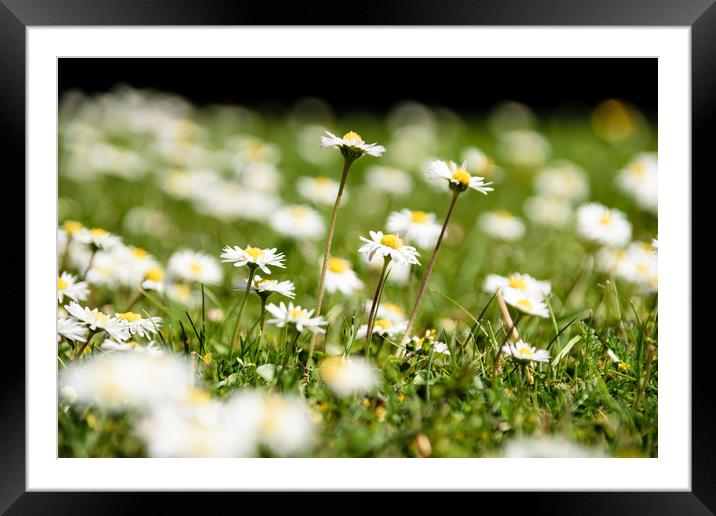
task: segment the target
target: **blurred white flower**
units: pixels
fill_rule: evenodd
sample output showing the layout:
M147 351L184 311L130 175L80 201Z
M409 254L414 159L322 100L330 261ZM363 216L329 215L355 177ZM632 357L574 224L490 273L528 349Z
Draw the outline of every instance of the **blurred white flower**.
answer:
M59 318L57 322L57 330L58 334L57 339L59 343L61 337L76 342L86 342L89 331L85 324L74 318Z
M395 336L403 333L406 329L407 325L407 321L396 321L390 318L379 318L377 317L373 324L372 333L385 337L395 337ZM366 324L359 326L356 336L357 339L361 339L366 337L368 329Z
M593 242L600 244L617 247L624 246L630 240L632 228L624 213L615 209L610 209L605 206L598 203L589 203L579 207L577 211L577 233L584 238Z
M526 129L520 129L501 134L500 139L500 147L503 157L506 161L515 165L530 168L538 167L544 163L549 157L551 150L549 143L545 137L535 131Z
M255 274L253 282L252 289L258 293L267 296L273 293L277 293L285 297L292 299L295 297L295 286L293 282L288 280L282 281L264 278L257 274ZM245 289L246 284L246 280L237 283L237 287L241 290Z
M575 164L568 161L559 161L541 170L535 177L534 182L534 187L537 192L543 196L573 201L579 201L589 196L589 184L587 174L579 167Z
M563 227L569 222L572 215L572 210L571 205L568 201L558 198L538 196L534 196L527 199L524 204L523 208L526 215L531 221L535 223L559 228Z
M339 183L331 178L320 176L318 177L299 177L295 185L299 195L315 204L320 204L330 206L334 206L339 188ZM343 202L347 201L348 197L348 192L344 190L342 197Z
M514 273L506 277L495 274L489 274L485 279L483 289L487 292L493 294L499 289L502 289L503 295L510 291L516 291L520 294L540 299L551 293L551 283L548 281L543 281L537 280L528 274Z
M116 317L111 317L95 308L94 310L87 307L83 307L74 301L69 304L64 306L66 312L79 321L89 326L92 331L98 329L106 331L109 335L117 340L122 341L126 340L131 336L128 327Z
M526 230L523 221L506 210L499 210L492 212L486 212L480 215L478 221L482 230L489 235L495 238L510 241L515 241L521 239L524 235Z
M605 456L603 452L596 448L590 448L575 442L570 441L561 437L551 436L543 437L522 437L516 438L508 442L503 448L502 457L509 458L596 458Z
M93 229L83 228L75 233L74 238L78 241L91 246L97 249L111 249L122 244L121 238L101 228L91 228Z
M62 272L58 278L57 291L57 298L59 303L63 302L65 296L74 301L83 301L88 297L89 293L88 283L82 281L78 281L76 276L66 272Z
M350 295L357 290L363 289L364 285L353 270L352 265L349 261L338 257L330 257L327 265L325 289L330 293L338 291L346 295Z
M280 208L271 215L269 221L271 226L277 233L291 238L315 240L320 239L325 233L325 223L323 218L320 213L309 206L295 205Z
M128 329L132 335L138 335L142 337L148 337L159 332L159 327L161 326L162 318L160 317L151 317L143 318L140 314L133 312L126 312L122 313L115 313L115 317L121 321Z
M415 243L418 247L425 248L431 248L435 246L441 230L441 225L437 223L435 214L422 211L412 211L408 209L403 209L397 212L393 212L389 215L386 226L387 230L393 233L403 235L408 242Z
M294 326L299 333L306 329L312 333L325 333L325 329L321 327L329 323L321 317L312 317L314 310L308 310L290 302L287 307L283 301L278 306L273 303L266 304L266 309L273 317L267 321L281 329L288 324Z
M403 170L395 167L383 166L371 166L365 171L366 182L372 189L399 196L407 195L411 190L413 185L411 176Z
M223 278L223 273L219 264L216 259L206 253L190 250L181 250L174 253L170 258L168 264L168 271L171 276L188 282L199 282L210 285L216 285L220 284Z
M365 359L358 357L347 357L336 356L323 359L319 365L320 375L333 392L340 396L346 396L371 392L377 387L379 380L377 372L371 364Z
M542 349L538 349L520 340L516 341L518 342L505 344L502 348L503 353L510 355L515 358L522 361L549 362L550 358L550 354L548 350Z
M525 294L519 290L513 289L509 289L504 292L504 299L506 303L514 307L527 314L545 318L549 317L548 307L541 297L537 297Z
M657 213L658 205L658 161L656 153L641 153L636 156L625 168L620 171L616 179L618 187L628 194L632 196L639 206L644 209L653 213Z

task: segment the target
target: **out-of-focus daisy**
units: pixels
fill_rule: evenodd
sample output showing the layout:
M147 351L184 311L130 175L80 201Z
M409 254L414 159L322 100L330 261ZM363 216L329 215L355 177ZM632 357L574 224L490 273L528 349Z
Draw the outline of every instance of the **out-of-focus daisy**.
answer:
M94 228L90 229L86 228L82 228L74 234L74 238L78 241L91 246L95 249L110 249L122 244L121 238L102 228Z
M124 323L132 335L138 335L142 337L149 337L153 334L157 334L162 321L162 317L153 317L143 318L140 314L132 312L126 312L122 313L116 313L115 317Z
M620 262L616 268L617 275L628 281L632 282L639 285L647 291L656 291L658 288L658 257L650 243L642 242L633 242L627 247L624 259Z
M518 290L513 289L509 289L504 292L504 299L506 303L514 307L527 314L545 318L549 317L549 313L548 308L544 301L539 297L527 295Z
M257 267L266 274L272 274L268 266L285 268L284 262L285 256L283 253L278 253L276 248L264 249L249 245L244 248L226 246L223 250L221 257L223 262L233 263L235 267L247 266L255 268Z
M628 242L631 237L632 228L624 213L615 209L610 209L603 205L598 203L589 203L579 207L577 211L577 233L584 238L595 243L616 247L624 246Z
M500 170L496 167L494 162L481 150L475 147L466 147L461 154L462 159L466 166L467 170L476 175L496 179L499 174Z
M277 293L282 296L292 299L295 297L295 286L293 282L288 280L281 281L263 278L257 274L254 276L252 288L254 290L259 294L267 297L273 293ZM241 289L245 289L245 280L241 282L237 282L237 288Z
M574 201L581 200L589 196L589 185L586 173L579 167L573 163L566 161L559 161L543 169L535 176L534 183L534 187L537 192L543 196Z
M216 259L209 255L201 252L189 250L182 250L174 253L170 258L168 264L168 271L171 276L189 282L199 282L210 285L216 285L220 284L223 278L223 274L221 268Z
M616 180L618 185L621 190L632 196L640 207L656 214L658 206L658 161L656 153L640 153L623 169L619 173Z
M442 355L449 356L450 354L449 348L445 342L438 341L437 336L437 332L434 328L433 330L427 330L422 337L413 337L410 342L412 348L416 350L421 350L426 347L429 347L432 352Z
M306 329L313 333L325 333L325 329L321 326L325 326L329 323L321 317L312 317L314 310L308 310L290 302L287 307L282 301L278 306L273 303L267 304L266 309L274 318L268 320L268 322L280 328L288 324L294 326L299 333Z
M503 353L510 355L516 359L524 361L549 362L550 358L550 354L548 350L542 349L538 349L520 340L516 341L518 342L505 344L502 348Z
M520 129L506 132L500 135L500 149L504 160L521 167L533 168L542 165L548 158L551 151L551 147L545 137L535 131L527 129Z
M540 299L551 293L551 283L548 281L540 281L527 274L513 273L506 277L495 274L489 274L485 279L483 289L487 292L493 294L499 289L502 289L503 295L512 290L516 291L520 294Z
M589 448L576 442L570 441L561 437L553 436L545 436L543 437L522 437L511 440L504 447L502 453L502 457L509 458L592 458L605 457L605 454L600 450L596 448Z
M397 321L387 318L379 318L377 316L373 324L372 333L380 336L392 338L404 331L407 325L407 321ZM357 332L356 338L365 338L368 330L368 325L366 324L360 327Z
M58 342L63 337L71 341L85 343L89 332L89 331L85 324L73 318L59 318L57 322Z
M76 276L66 272L62 272L58 279L57 294L58 302L62 303L65 296L74 301L83 301L88 297L89 293L88 283L82 281L78 281Z
M652 246L656 254L658 251L658 238L653 238L652 241Z
M91 330L96 330L98 329L106 331L109 335L117 340L123 341L128 339L130 335L128 327L116 317L111 317L95 308L94 310L87 307L83 307L74 301L69 304L64 306L66 312L76 319L88 325Z
M367 393L372 391L377 387L379 380L378 374L371 364L366 360L360 357L347 357L335 356L324 359L319 365L319 372L324 381L326 382L333 392L340 396L349 396L355 394Z
M151 356L157 356L163 353L162 349L158 347L155 342L150 342L145 345L141 345L137 342L132 340L124 342L119 342L111 338L105 340L101 345L101 350L108 352L132 352L142 354L147 354Z
M481 214L478 220L482 230L492 237L508 241L515 241L521 239L525 233L525 226L522 220L505 210L499 210L492 212L488 212Z
M297 205L292 206L288 206L278 209L270 218L269 222L272 228L278 233L291 238L316 240L322 237L325 233L325 224L322 216L315 210L307 206Z
M192 289L189 284L182 282L176 282L167 284L164 291L170 299L188 308L194 308L198 303L198 292Z
M299 194L304 198L316 204L320 204L332 206L335 202L339 187L339 183L331 178L320 176L318 177L301 177L297 179L296 187ZM343 201L347 200L348 194L344 189L343 196Z
M524 204L524 211L527 217L534 223L560 228L565 226L569 221L572 215L572 209L569 201L552 197L534 196L527 199Z
M597 253L595 257L595 263L598 270L611 274L616 274L626 259L627 255L626 250L622 249L617 249L609 247L602 247Z
M626 371L630 369L629 364L621 360L611 348L607 348L607 355L612 362L617 365L620 371Z
M384 234L380 231L369 231L370 239L361 236L360 238L365 244L359 248L359 252L368 256L369 260L376 256L384 257L389 257L398 264L419 264L418 258L419 254L415 248L404 244L403 240L396 234Z
M143 277L142 288L146 290L154 290L163 293L166 287L165 280L165 273L162 267L157 265L146 270Z
M320 147L333 147L339 149L344 156L356 158L366 154L373 156L381 156L386 150L384 146L375 144L367 144L358 133L351 131L347 133L341 138L327 131L325 136L320 137Z
M393 233L403 235L407 241L415 243L418 247L425 248L432 248L437 241L441 230L441 225L437 223L435 214L422 211L413 211L408 209L404 209L398 212L394 212L389 215L386 226L387 230Z
M406 319L405 312L401 306L394 303L386 302L382 302L377 310L377 318L382 319L388 319L396 323L402 322ZM367 301L366 305L366 309L370 309L370 301Z
M442 179L447 181L451 189L460 192L467 190L469 188L485 194L494 190L489 185L493 183L485 182L484 177L471 175L466 169L467 165L464 162L460 167L453 161L448 162L440 160L436 160L431 163L426 172L428 178L432 180L437 180Z
M410 276L411 264L401 264L391 261L388 267L387 274L387 282L399 285L406 285ZM370 259L368 254L361 254L360 255L363 262L367 264L372 269L376 271L380 271L384 265L384 261L383 257L376 254Z
M329 257L326 278L326 290L331 293L338 291L346 295L351 295L354 291L362 289L364 285L353 270L351 262L345 259L337 257Z
M372 189L399 196L407 195L412 189L412 180L410 174L401 169L387 166L371 166L365 172L366 182Z

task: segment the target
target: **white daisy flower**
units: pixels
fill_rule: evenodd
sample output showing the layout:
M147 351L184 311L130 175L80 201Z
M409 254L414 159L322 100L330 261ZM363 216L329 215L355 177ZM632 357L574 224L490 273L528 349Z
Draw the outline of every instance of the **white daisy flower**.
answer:
M100 346L103 351L110 352L132 352L142 354L146 354L150 356L158 356L163 353L162 349L153 341L145 345L141 345L137 342L132 340L124 342L119 342L111 338L105 340Z
M475 147L467 147L462 151L461 156L463 161L466 165L466 169L472 173L480 176L496 178L500 171L495 165L493 161L481 150Z
M368 361L360 357L347 357L335 356L324 359L319 365L319 373L323 379L333 392L340 396L350 396L354 394L362 394L371 392L378 386L379 378L376 370Z
M603 272L611 274L616 274L619 270L626 259L627 255L626 250L622 249L617 249L609 247L603 247L596 253L595 260L596 268Z
M164 291L168 298L188 308L192 308L198 305L200 301L199 297L199 292L191 288L189 284L182 282L173 283L167 284Z
M624 213L615 209L610 209L603 205L598 203L589 203L579 207L577 211L577 233L584 238L593 242L604 245L616 247L621 247L628 243L631 237L632 228Z
M368 154L377 157L382 155L386 150L384 146L375 144L366 144L360 135L355 132L351 131L347 133L341 138L327 131L325 136L320 137L320 147L333 147L339 149L346 156L359 157L364 154Z
M611 361L615 363L620 363L621 361L618 356L614 353L614 351L608 348L607 349L607 354Z
M524 236L526 229L522 220L505 210L499 210L492 212L488 212L481 214L478 220L481 228L484 232L493 237L507 241L515 241L520 239Z
M501 153L506 161L518 166L530 168L537 167L543 164L549 157L551 150L550 144L545 137L535 131L526 129L519 129L506 132L500 135L500 145Z
M437 340L437 332L435 329L426 331L423 337L414 337L411 339L414 349L418 350L422 349L424 344L428 343L430 346L433 353L449 356L450 352L446 343Z
M650 243L642 242L634 242L627 247L624 259L621 261L616 269L616 274L620 277L628 281L639 285L647 291L654 292L658 290L658 257Z
M382 166L370 166L365 173L366 181L367 185L376 190L395 195L400 196L408 194L411 190L413 185L411 176L403 170L394 167Z
M142 288L145 290L153 290L163 294L166 287L164 269L159 266L155 266L148 269L144 272L144 276L142 284Z
M307 206L295 205L280 208L270 217L269 222L271 226L277 233L291 238L316 240L321 238L325 233L325 223L323 218L319 212Z
M633 197L639 206L644 209L651 212L656 213L658 208L658 161L656 153L641 153L634 158L624 169L620 171L616 179L617 184L620 189Z
M441 232L441 225L437 223L435 214L422 211L412 211L408 209L403 209L398 212L393 212L389 215L386 226L387 230L392 233L405 235L404 236L407 241L415 243L418 247L425 248L430 248L434 247Z
M504 301L508 304L518 309L527 314L545 318L549 317L549 313L547 305L541 298L532 296L525 294L518 290L514 289L509 289L504 292Z
M519 360L526 361L545 362L549 362L550 358L550 354L548 350L542 349L538 349L520 340L515 343L507 343L502 348L503 353L510 355Z
M560 228L565 226L569 222L572 215L572 208L569 201L557 198L538 196L534 196L527 199L524 204L523 208L526 215L533 223Z
M545 436L543 437L523 437L511 440L505 445L502 453L502 457L509 458L596 458L605 457L604 452L599 449L586 447L576 442L570 441L561 437Z
M219 264L216 259L209 255L201 252L189 250L182 250L174 253L170 258L168 264L168 271L171 276L189 282L199 282L210 285L216 285L220 284L223 278L223 273Z
M451 189L462 192L469 188L485 194L493 190L489 185L493 184L485 181L484 177L471 175L466 169L465 163L458 167L453 161L446 162L441 160L436 160L431 163L426 172L428 179L435 180L446 179Z
M333 206L335 202L339 188L339 183L331 178L321 176L317 177L299 177L296 184L296 188L299 194L304 198L316 204L321 204L329 206ZM344 190L342 194L343 203L348 200L348 193Z
M295 326L299 333L306 329L313 333L325 333L325 329L321 326L325 326L329 323L321 317L312 317L314 310L307 310L290 302L287 307L282 301L278 306L273 303L267 304L266 309L274 318L268 320L268 322L280 328L288 324Z
M223 262L233 263L235 267L240 267L248 265L250 267L256 267L267 274L271 274L269 266L274 267L285 268L283 262L286 256L282 253L277 253L277 248L264 249L248 245L243 249L237 246L226 246L223 250L221 257Z
M579 167L575 164L567 161L559 161L543 169L535 176L534 183L535 190L544 197L548 197L573 201L580 200L588 197L589 193L589 185L587 174Z
M372 333L384 337L394 337L397 335L402 335L407 326L407 321L397 321L387 318L376 318L373 325ZM366 324L360 326L355 337L361 339L366 337L368 329Z
M658 251L658 238L653 238L652 241L652 246L656 254Z
M74 301L83 301L88 297L89 293L88 283L81 281L77 281L77 277L67 272L62 272L58 279L57 294L58 302L62 303L65 296Z
M398 285L406 285L410 277L411 265L409 264L399 264L392 261L389 264L387 271L387 282ZM373 270L380 272L384 264L384 258L376 254L371 259L367 253L366 255L361 253L360 256L362 261L368 265Z
M377 307L376 318L380 319L382 318L391 320L394 323L398 323L406 320L406 315L404 310L401 306L394 303L384 301ZM370 311L371 302L369 299L366 303L366 311Z
M99 228L94 228L90 229L86 228L82 228L74 234L74 238L78 241L85 244L90 245L97 249L111 249L122 244L122 239L106 230Z
M124 323L132 335L138 335L142 337L149 337L153 334L157 334L162 321L162 317L153 317L143 318L140 314L132 312L127 312L123 313L115 313L115 317Z
M326 290L330 293L338 291L346 295L351 295L354 291L362 289L364 285L353 270L351 262L342 258L336 257L330 257L328 260L325 283Z
M513 273L506 277L495 274L489 274L485 279L483 286L484 291L493 295L500 288L504 294L509 291L514 290L521 294L539 299L551 293L551 283L548 281L543 281L537 280L528 274Z
M259 274L254 275L252 289L259 294L267 296L273 293L277 293L283 296L294 300L295 294L295 286L293 282L288 280L282 281L262 278ZM240 289L245 289L246 283L246 279L244 281L236 285Z
M359 253L367 255L370 261L375 255L384 258L388 255L395 263L404 265L419 264L418 258L419 254L415 247L405 245L402 239L397 234L384 234L380 231L376 232L370 231L370 239L361 236L360 239L366 243L358 249Z
M116 317L112 317L96 309L92 309L80 306L76 301L69 304L64 306L65 310L72 316L78 320L88 325L91 330L95 330L100 329L106 331L109 335L117 340L123 341L128 339L130 335L128 327Z
M57 330L58 334L57 339L59 343L61 337L76 342L86 342L89 331L85 324L73 318L60 318L57 322Z

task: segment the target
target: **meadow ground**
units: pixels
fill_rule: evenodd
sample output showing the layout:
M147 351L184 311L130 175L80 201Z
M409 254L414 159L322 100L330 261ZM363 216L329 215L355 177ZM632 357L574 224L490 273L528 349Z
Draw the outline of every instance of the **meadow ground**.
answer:
M657 456L658 316L656 257L656 130L636 108L612 100L587 113L533 113L525 106L507 103L488 113L462 114L405 102L386 114L337 115L319 100L303 101L284 112L260 112L237 106L196 107L166 94L121 89L99 96L65 95L60 109L58 269L59 456L67 457L203 456L436 457L539 456ZM315 312L327 234L345 160L353 157L336 221L320 315ZM452 198L457 199L408 339L402 338ZM365 337L374 296L377 300L368 349ZM326 130L343 137L319 147ZM363 148L363 140L386 147Z

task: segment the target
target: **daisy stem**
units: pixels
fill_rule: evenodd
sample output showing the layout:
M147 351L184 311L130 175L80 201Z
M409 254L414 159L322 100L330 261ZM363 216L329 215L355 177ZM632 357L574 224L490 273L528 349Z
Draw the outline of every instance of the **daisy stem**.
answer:
M508 340L513 343L519 340L519 335L516 326L513 321L510 315L500 289L498 289L496 293L496 297L501 311L507 327L507 331L509 332Z
M231 361L233 355L233 351L237 341L239 332L241 318L251 287L256 270L256 266L252 264L249 264L249 275L237 316L232 338L230 344L229 360Z
M340 205L345 184L349 170L355 158L345 157L341 178L327 233L326 246L324 251L319 283L315 316L318 317L321 313L327 269L338 212ZM309 353L307 363L311 362L316 340L319 334L314 333L310 342Z
M261 302L260 319L260 334L263 334L264 330L265 322L265 314L266 310L265 309L268 296L264 295L260 295Z
M73 358L76 359L80 357L83 353L92 340L101 330L97 329L95 331L89 334L86 340L80 348L75 353Z
M87 266L82 275L82 279L85 280L88 273L91 270L95 256L97 251L97 247L93 246L92 252L88 263Z
M366 343L366 357L369 358L370 354L370 345L372 338L372 334L375 316L379 302L380 295L385 278L387 268L391 260L389 256L384 257L384 262L376 288L372 302L372 304L367 324Z
M450 204L438 239L432 255L428 264L421 284L419 290L417 298L401 341L403 343L409 340L411 331L416 318L421 303L424 296L429 279L431 274L448 224L459 194L460 193L454 189Z

